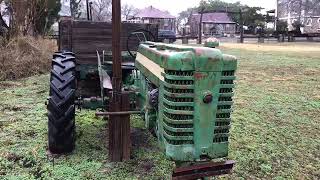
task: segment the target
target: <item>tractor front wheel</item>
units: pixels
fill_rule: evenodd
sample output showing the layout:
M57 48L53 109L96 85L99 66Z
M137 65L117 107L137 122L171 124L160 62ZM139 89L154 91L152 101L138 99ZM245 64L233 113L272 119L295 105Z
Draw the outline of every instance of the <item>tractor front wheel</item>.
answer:
M56 53L53 55L52 66L50 81L50 90L47 109L48 109L48 139L49 151L54 154L60 154L69 153L73 151L75 146L75 92L76 88L75 65L75 57L73 53L69 52L65 52L63 53Z

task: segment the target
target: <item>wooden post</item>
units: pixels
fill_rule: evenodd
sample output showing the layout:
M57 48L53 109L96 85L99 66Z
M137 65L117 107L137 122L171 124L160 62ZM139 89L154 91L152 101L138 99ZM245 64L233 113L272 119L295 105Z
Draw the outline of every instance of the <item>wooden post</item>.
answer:
M239 12L240 14L240 43L244 43L244 27L243 16L241 8Z
M198 36L199 36L198 40L198 44L202 44L202 26L203 16L204 10L201 10L200 15L201 13L200 18L199 29Z
M122 94L122 86L121 49L121 4L121 0L112 0L112 49L113 63L112 67L113 75L112 81L113 91L111 101L110 111L115 112L119 112L123 110L128 110L129 104L129 98L128 94ZM109 122L109 159L113 162L117 162L127 160L130 158L130 115L111 115Z

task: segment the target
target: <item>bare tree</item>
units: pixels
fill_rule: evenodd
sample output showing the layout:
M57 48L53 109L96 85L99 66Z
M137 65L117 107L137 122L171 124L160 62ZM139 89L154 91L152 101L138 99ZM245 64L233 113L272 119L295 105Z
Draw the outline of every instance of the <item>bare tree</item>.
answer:
M190 8L185 11L180 12L178 17L177 18L177 32L180 34L184 34L184 30L182 29L184 29L186 24L189 22L191 17L195 10L195 8Z
M2 0L0 0L0 36L5 36L8 30L8 27L4 20L2 16L1 8Z
M97 0L93 2L92 17L93 21L106 21L111 20L112 12L112 0Z
M54 0L32 0L24 1L10 0L11 18L11 26L13 30L11 33L13 34L34 35L34 36L39 35L44 35L49 30L51 26L58 18L58 14L60 10L60 1Z
M70 2L71 16L74 18L79 18L81 16L82 0L70 0Z
M126 4L122 6L122 10L120 11L122 11L122 15L125 20L127 20L131 17L133 17L138 14L138 8L137 10L134 6Z
M1 0L0 1L0 27L6 27L7 29L7 25L4 20L2 16L3 11L2 13L1 10L1 6L3 1Z
M289 12L293 12L293 14L295 17L295 22L291 24L295 30L299 30L301 26L302 27L305 26L308 22L308 18L312 16L319 16L320 8L319 9L320 1L320 0L288 0L287 5L287 9Z

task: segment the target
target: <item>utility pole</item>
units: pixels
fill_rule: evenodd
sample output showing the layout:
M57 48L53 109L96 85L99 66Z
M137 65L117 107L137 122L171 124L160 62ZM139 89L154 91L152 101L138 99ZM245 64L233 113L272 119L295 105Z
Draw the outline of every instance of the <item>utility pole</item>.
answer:
M241 7L239 11L240 17L240 43L244 43L244 26L243 13Z
M90 13L89 0L86 0L86 4L87 14L87 20L90 20Z
M199 31L198 36L199 36L198 40L198 44L202 44L202 30L203 20L203 16L205 8L203 6L200 11L200 16Z
M124 161L130 159L130 148L131 144L130 137L130 114L126 113L119 115L124 111L128 111L130 107L129 97L128 93L122 92L122 85L121 48L121 0L112 0L112 55L113 59L112 70L113 73L112 82L113 91L111 96L111 104L110 111L115 112L114 115L110 115L110 119L108 123L109 129L109 157L110 161L115 162Z
M92 12L92 4L94 3L90 2L89 4L90 14L90 20L93 21Z

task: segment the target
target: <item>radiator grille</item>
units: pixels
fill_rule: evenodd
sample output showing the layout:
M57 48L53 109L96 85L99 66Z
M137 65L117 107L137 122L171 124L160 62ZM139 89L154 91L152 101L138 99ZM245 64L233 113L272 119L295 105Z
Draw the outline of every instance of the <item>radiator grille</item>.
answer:
M163 116L163 121L164 137L169 144L177 145L188 144L193 144L193 136L194 128L193 124L194 98L194 82L193 71L178 71L166 70L165 73L163 108L164 111Z
M233 102L233 92L235 76L235 71L223 71L220 83L219 97L217 110L216 119L215 125L213 142L216 143L227 142L229 137L229 132L231 125L231 110Z

